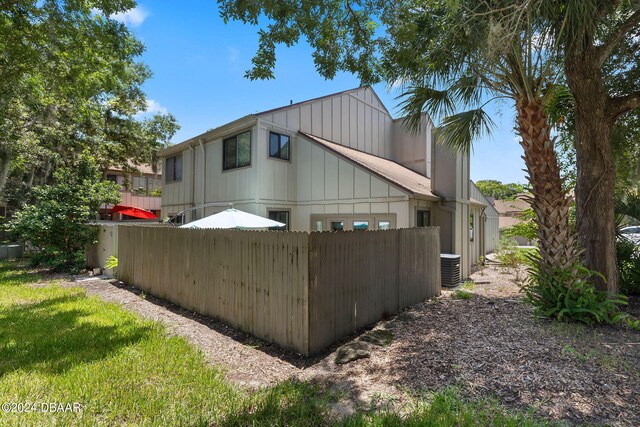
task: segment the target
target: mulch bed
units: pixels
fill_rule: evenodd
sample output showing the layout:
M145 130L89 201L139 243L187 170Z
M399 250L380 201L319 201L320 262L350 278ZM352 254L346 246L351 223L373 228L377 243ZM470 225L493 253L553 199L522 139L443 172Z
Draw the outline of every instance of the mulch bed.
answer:
M170 332L183 336L199 347L210 362L225 369L229 380L251 388L271 385L288 378L309 379L346 392L346 414L358 407L369 408L372 401L389 402L401 408L408 395L455 386L470 398L492 396L506 407L527 410L533 407L541 417L578 424L640 425L640 333L625 326L609 326L589 327L535 318L532 308L522 302L518 284L525 276L524 271L491 265L471 277L477 282L470 300L453 299L451 290L444 290L442 296L415 306L390 321L380 322L375 328L390 330L394 336L390 346L372 346L371 357L338 366L334 361L337 344L324 355L307 359L237 331L214 320L190 313L150 296L143 298L135 288L103 280L68 283L73 286L80 286L106 300L123 304L126 308L166 324ZM630 312L640 313L640 301L632 298Z

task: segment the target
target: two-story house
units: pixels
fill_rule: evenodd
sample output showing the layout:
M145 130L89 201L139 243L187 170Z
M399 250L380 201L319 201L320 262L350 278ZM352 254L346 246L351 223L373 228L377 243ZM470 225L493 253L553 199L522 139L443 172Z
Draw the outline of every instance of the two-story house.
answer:
M442 252L461 254L463 278L470 274L471 264L487 251L491 251L497 236L497 226L487 227L485 209L490 205L469 179L469 155L454 152L434 142L433 124L425 114L421 131L414 133L407 130L400 119L394 119L371 87L362 87L266 111L251 114L170 147L159 153L165 159L162 198L162 216L171 216L189 208L215 202L232 202L236 208L286 223L288 229L302 231L369 230L430 226L440 226ZM225 207L208 207L187 213L185 223L214 213Z
M106 179L115 182L120 186L121 198L119 204L151 211L159 217L161 212L162 169L159 164L155 171L151 165L139 165L134 167L139 171L133 173L114 166L110 167L106 173ZM106 205L100 211L100 218L104 220L113 220L117 221L131 219L124 215L117 213L110 213L111 209L114 205Z

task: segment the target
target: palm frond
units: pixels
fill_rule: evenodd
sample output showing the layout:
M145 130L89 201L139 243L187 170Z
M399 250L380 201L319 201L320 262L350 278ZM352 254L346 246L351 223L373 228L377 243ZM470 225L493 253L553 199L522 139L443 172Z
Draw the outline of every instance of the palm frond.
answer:
M629 191L621 199L617 200L615 204L615 208L616 214L622 216L622 218L627 217L635 220L640 222L640 193Z
M436 118L444 117L451 114L455 111L455 101L450 90L438 90L430 87L414 85L410 87L396 99L402 99L399 106L404 115L404 124L410 130L414 132L420 131L422 123L423 113L428 113L431 117Z
M455 99L464 105L471 105L478 104L481 102L483 95L483 88L484 88L481 76L477 75L470 74L461 76L449 89L453 92Z
M472 151L472 147L473 141L477 138L490 134L495 124L488 114L481 108L477 108L446 117L437 132L438 141L457 151L468 153Z

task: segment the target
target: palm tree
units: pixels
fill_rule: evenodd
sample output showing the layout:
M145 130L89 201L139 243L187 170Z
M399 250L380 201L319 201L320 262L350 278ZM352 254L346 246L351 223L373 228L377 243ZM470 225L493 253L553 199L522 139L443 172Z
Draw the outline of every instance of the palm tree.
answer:
M564 189L545 106L546 97L553 89L561 65L552 54L554 50L552 33L535 18L537 11L532 8L522 8L509 2L493 1L481 2L462 0L456 7L440 3L404 11L390 30L393 42L385 53L387 81L400 82L404 88L401 105L406 115L406 125L418 129L424 111L440 119L439 140L458 150L469 151L475 138L490 131L493 124L485 109L490 102L500 99L510 99L516 110L516 129L520 136L532 194L529 201L537 217L541 272L551 274L554 269L571 269L580 261L576 235L569 223L569 211L572 201ZM394 62L404 66L393 67Z

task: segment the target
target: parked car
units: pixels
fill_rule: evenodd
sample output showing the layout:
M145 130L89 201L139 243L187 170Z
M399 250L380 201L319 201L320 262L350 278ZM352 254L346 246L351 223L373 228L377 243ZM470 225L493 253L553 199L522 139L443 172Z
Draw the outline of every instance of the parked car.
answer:
M621 229L620 232L621 235L631 241L636 245L640 245L640 226L628 226Z

